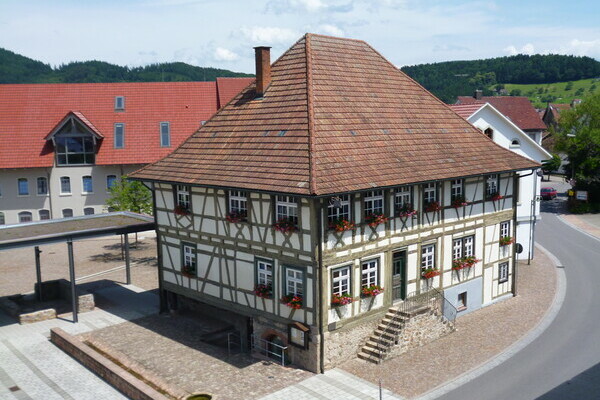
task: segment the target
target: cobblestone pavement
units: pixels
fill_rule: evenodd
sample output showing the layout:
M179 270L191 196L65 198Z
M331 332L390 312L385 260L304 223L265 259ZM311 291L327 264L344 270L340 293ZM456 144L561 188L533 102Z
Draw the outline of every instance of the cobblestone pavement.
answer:
M0 312L0 399L42 399L47 400L70 399L75 400L93 398L108 400L127 399L102 380L55 346L48 340L50 328L59 327L72 334L77 334L115 324L119 324L131 319L143 317L158 312L158 300L155 294L134 286L113 285L100 288L97 293L101 297L110 298L115 306L106 310L96 309L90 312L79 314L79 324L70 323L71 315L61 315L59 319L50 320L21 326L13 319Z

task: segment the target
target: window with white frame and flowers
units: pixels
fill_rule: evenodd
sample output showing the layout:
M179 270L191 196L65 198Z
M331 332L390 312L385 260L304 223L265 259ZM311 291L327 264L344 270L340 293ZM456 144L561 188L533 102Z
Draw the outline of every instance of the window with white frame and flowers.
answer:
M286 221L294 225L298 225L298 204L296 198L292 196L284 195L276 195L276 221Z
M185 185L175 185L175 202L176 200L175 213L178 214L188 214L191 212L190 201L191 196L190 195L190 187Z
M227 219L233 222L246 221L248 212L247 205L247 192L239 190L231 190L228 194L228 214Z
M490 199L495 196L498 195L498 175L496 174L491 174L493 175L488 175L486 179L486 195L488 199Z
M421 248L421 276L426 279L434 278L432 277L439 275L439 271L436 265L436 248L435 244L431 244L427 245L423 245Z
M414 211L414 207L412 199L412 188L409 186L403 186L395 189L394 198L394 211L396 216L408 216Z
M440 208L437 199L437 185L434 181L423 185L423 203L424 211L428 212L435 211Z
M274 261L260 258L256 258L256 283L255 294L261 297L266 298L270 298L273 292L273 262Z
M182 251L182 265L181 272L185 274L192 275L196 274L197 268L196 252L196 248L194 244L188 243L182 243L181 247Z
M386 221L387 220L384 214L384 194L383 190L372 190L364 193L363 202L363 209L365 221L368 225L375 226Z
M345 194L332 197L329 199L328 210L328 225L330 229L340 232L353 229L355 226L351 219L351 198L349 194Z
M366 261L362 262L361 267L361 288L367 288L378 284L378 279L379 259L373 259Z
M463 180L461 179L457 179L455 180L451 180L451 199L452 201L459 200L464 200L463 187Z
M285 291L288 296L302 296L304 291L304 275L303 270L294 268L286 267L285 270L285 282L286 286Z

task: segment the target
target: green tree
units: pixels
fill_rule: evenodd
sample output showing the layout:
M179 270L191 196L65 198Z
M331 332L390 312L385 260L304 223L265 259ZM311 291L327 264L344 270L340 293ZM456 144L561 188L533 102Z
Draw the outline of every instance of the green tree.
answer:
M557 154L552 154L552 158L545 160L542 164L542 169L545 174L549 174L554 171L556 171L560 168L562 160L561 159Z
M565 90L568 91L572 90L573 86L573 82L568 82L565 87Z
M129 211L138 213L152 215L152 198L151 191L142 184L141 182L128 180L126 176L123 176L112 185L110 189L110 197L107 199L106 204L111 210L118 211Z

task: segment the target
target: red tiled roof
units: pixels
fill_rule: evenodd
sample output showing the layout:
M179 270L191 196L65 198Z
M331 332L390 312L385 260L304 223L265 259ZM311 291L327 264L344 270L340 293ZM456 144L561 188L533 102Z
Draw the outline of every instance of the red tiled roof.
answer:
M239 93L256 79L254 78L239 77L241 78L216 78L217 92L217 100L219 109L226 105L233 97Z
M154 82L150 83L37 84L14 84L0 85L0 168L51 167L54 161L54 154L51 142L43 140L68 113L72 112L105 138L100 141L96 159L97 165L118 164L137 164L154 162L172 151L199 127L202 120L208 120L218 108L216 82ZM159 122L170 122L172 147L160 147ZM114 123L125 123L125 149L114 149ZM115 96L125 96L125 111L114 111ZM236 79L233 86L224 78L218 83L228 88L242 83ZM232 89L222 93L222 98L235 95Z
M539 165L497 145L362 41L306 34L272 65L272 80L262 99L256 99L254 84L247 88L169 156L134 173L133 177L142 180L151 180L309 195L322 195L455 177L531 168Z
M541 118L527 97L507 96L484 96L479 101L470 96L459 96L456 104L482 104L489 103L501 113L511 120L517 126L524 131L533 130L545 130L546 127Z
M466 119L472 115L482 107L483 107L483 104L476 103L474 104L461 104L449 105L449 107L453 110L460 116L465 119Z

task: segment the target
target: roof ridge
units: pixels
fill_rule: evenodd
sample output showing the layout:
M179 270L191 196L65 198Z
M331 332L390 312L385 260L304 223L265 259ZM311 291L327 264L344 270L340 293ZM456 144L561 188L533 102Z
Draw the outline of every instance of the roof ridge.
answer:
M318 37L335 39L347 41L353 41L368 44L368 43L363 40L359 39L348 38L336 36L319 34L311 33L307 32L304 36L305 38L312 37Z
M308 131L309 173L309 190L311 194L316 194L316 179L315 175L316 173L315 164L314 133L314 113L312 97L313 96L312 89L312 75L311 70L312 66L311 59L312 54L310 44L311 34L305 34L305 46L306 68L307 101Z

